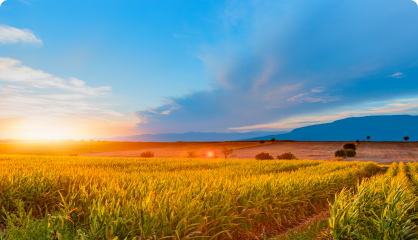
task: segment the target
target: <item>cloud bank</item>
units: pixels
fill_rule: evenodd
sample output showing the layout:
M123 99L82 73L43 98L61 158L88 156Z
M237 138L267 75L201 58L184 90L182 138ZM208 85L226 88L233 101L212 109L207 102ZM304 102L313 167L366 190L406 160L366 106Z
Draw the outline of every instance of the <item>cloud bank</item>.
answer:
M5 25L0 25L0 44L12 44L19 43L19 42L38 45L42 45L42 40L38 39L33 33L31 30L27 29L20 29ZM1 4L1 0L0 1L0 6Z
M0 57L0 81L15 83L23 83L28 84L36 88L56 88L69 91L76 92L84 94L93 96L97 96L102 95L111 90L112 87L106 86L95 88L90 87L85 85L84 81L74 78L72 78L67 81L63 79L44 72L40 70L35 70L26 66L22 66L20 61L14 59L8 58L4 58Z
M224 29L224 38L212 46L206 46L200 57L208 72L213 78L213 90L198 92L179 98L169 99L167 104L155 109L138 111L136 114L141 121L138 125L138 131L145 133L200 131L226 131L252 125L269 124L292 117L332 110L338 111L342 107L362 104L372 101L390 99L403 96L418 95L418 62L416 57L418 53L418 12L411 1L387 0L319 1L284 0L280 1L264 1L230 2L225 8L220 27ZM169 114L161 114L169 109Z
M110 95L111 87L107 86L95 87L88 86L85 82L77 78L63 79L40 70L36 70L23 65L20 61L9 58L0 58L0 126L0 139L19 137L25 139L32 135L43 138L70 138L77 139L87 137L98 136L127 135L134 126L133 118L110 109L112 105L101 100Z

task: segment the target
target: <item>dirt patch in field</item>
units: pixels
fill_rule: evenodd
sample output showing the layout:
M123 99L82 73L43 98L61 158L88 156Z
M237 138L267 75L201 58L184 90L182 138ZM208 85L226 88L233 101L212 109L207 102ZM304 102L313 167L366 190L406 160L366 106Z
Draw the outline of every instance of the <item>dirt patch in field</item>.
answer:
M413 162L418 161L418 143L414 142L361 142L358 147L356 157L352 160L363 161L372 161L377 162L383 164L395 162Z
M230 142L206 143L204 142L198 143L184 143L173 146L174 145L169 145L166 147L161 146L156 148L150 148L136 149L120 151L114 151L95 153L88 153L80 154L80 156L87 156L110 157L139 157L142 152L147 151L151 151L155 153L155 157L162 158L178 158L185 157L189 154L187 153L193 151L198 155L207 153L208 152L212 152L222 158L224 158L220 151L224 148L234 149L234 152L242 149L254 147L261 145L267 146L272 143L269 142L262 144L258 142Z
M186 157L188 151L195 151L199 154L209 151L213 151L218 152L218 156L222 159L223 155L219 151L224 147L235 149L229 158L240 159L254 159L255 155L261 152L266 152L275 157L280 154L287 152L291 152L297 157L301 159L324 160L333 160L335 151L342 148L342 145L347 142L279 142L273 143L267 142L263 144L256 142L223 142L221 143L185 143L177 146L169 145L165 147L137 149L131 150L81 154L81 156L121 157L139 157L140 153L144 151L154 151L155 157L166 158ZM357 156L353 158L346 158L345 161L372 161L383 164L389 164L393 162L413 162L418 161L418 143L414 142L361 142L358 147L357 152Z
M343 142L280 142L268 145L242 149L234 151L232 158L245 159L254 159L255 155L261 152L266 152L270 154L275 157L286 152L291 152L298 158L302 159L323 160L330 160L334 159L334 152L342 147Z

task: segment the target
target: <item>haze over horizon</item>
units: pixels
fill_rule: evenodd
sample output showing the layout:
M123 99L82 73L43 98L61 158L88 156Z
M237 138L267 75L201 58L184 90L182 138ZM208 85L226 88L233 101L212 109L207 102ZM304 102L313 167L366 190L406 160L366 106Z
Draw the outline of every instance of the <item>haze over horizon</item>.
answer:
M356 116L418 114L418 28L418 4L411 0L363 0L341 1L334 0L312 1L293 0L263 1L185 1L114 1L108 0L98 1L0 0L0 139L17 138L88 139L92 137L108 137L163 133L279 131Z

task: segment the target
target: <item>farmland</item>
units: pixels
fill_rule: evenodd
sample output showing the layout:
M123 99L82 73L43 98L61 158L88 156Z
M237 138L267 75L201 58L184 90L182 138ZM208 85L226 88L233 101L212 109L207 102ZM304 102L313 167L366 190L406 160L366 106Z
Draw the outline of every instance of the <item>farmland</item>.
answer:
M233 153L229 158L242 159L253 159L255 155L261 152L267 152L274 156L287 152L291 152L301 159L322 160L332 160L334 157L334 152L342 147L345 142L290 142L283 141L272 144L269 142L262 144L255 142L243 142L207 143L184 143L179 147L170 145L153 148L134 149L122 151L110 151L98 153L81 154L87 156L118 157L137 157L143 151L154 151L157 157L184 157L187 151L193 150L200 153L206 148L212 148L218 151L223 147L226 147L235 149ZM409 161L413 162L418 160L418 142L361 142L358 147L356 157L349 159L355 161L372 161L383 164L391 164L392 162Z
M189 152L195 152L198 156L208 151L216 152L215 156L222 157L221 149L228 148L235 150L228 158L239 159L254 159L255 155L261 152L267 152L274 156L287 152L291 152L301 159L320 160L333 160L335 151L339 149L346 142L318 142L288 141L278 141L274 143L267 141L262 144L256 141L252 142L173 142L169 143L159 142L118 142L96 141L57 141L53 142L11 143L0 143L0 154L7 154L52 156L70 156L113 157L139 157L141 152L147 151L151 151L155 153L155 157L164 158L182 158L187 156ZM363 142L359 144L356 157L349 159L353 161L373 161L382 164L389 164L402 161L409 162L413 162L418 160L418 142Z
M257 142L172 142L168 143L162 142L119 142L97 141L82 141L64 140L62 141L18 142L0 142L0 154L40 155L53 155L57 156L87 154L85 155L106 156L139 157L140 152L150 150L157 152L157 157L184 157L188 151L195 151L199 153L210 148L217 151L225 147L236 149L257 146L261 144Z
M3 155L0 158L0 200L2 208L0 223L3 229L2 239L53 239L54 235L64 239L153 239L165 237L172 239L196 238L203 239L247 239L278 234L309 217L328 207L328 200L345 187L354 186L358 180L370 175L379 168L375 163L311 161L307 160L283 161L276 160L270 161L207 159L166 159L58 157Z
M331 159L334 151L341 148L343 142L279 142L273 143L243 142L187 143L125 143L103 142L70 142L62 146L45 143L21 143L13 145L3 144L3 152L26 153L37 151L38 155L0 154L0 240L25 239L58 239L62 240L101 239L109 240L168 239L332 239L417 239L418 201L415 190L418 183L418 164L416 158L417 143L360 142L357 150L358 156L341 161L325 161L319 159ZM188 151L218 151L224 147L234 149L233 158L187 158L183 155ZM275 155L290 151L303 158L310 158L316 160L270 160L260 161L248 158L262 151ZM157 158L138 158L139 153L148 150L155 150ZM68 154L75 152L91 156L41 156L48 154ZM385 164L392 160L390 167L367 161L373 159ZM128 152L136 158L122 157ZM94 155L120 157L95 157ZM104 152L89 153L93 150ZM177 158L167 158L174 154ZM411 162L403 163L404 158Z

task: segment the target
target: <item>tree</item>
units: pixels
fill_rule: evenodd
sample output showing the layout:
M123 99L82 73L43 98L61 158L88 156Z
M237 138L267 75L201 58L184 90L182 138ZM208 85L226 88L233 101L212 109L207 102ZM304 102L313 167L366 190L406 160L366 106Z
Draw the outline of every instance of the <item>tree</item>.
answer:
M144 152L143 152L139 155L143 158L153 158L155 154L153 153L155 152L150 151L146 151Z
M345 149L346 153L346 156L349 157L355 157L356 155L356 151L352 149Z
M406 135L403 139L406 141L410 140L409 139L408 135L407 137Z
M227 158L227 156L233 153L233 149L229 149L224 147L221 151L225 158L226 160Z
M274 138L272 138L271 141L273 143L277 140Z
M297 159L297 158L294 154L290 152L285 152L287 153L284 153L280 155L277 156L277 159L286 160L288 160Z
M260 152L262 153L257 154L255 157L256 160L272 160L275 158L268 153Z
M263 140L259 141L259 143L264 144L265 142L266 141Z
M370 140L370 136L367 136L367 140L369 141Z
M347 157L347 154L345 150L341 149L336 151L335 150L334 156L337 157L343 157L343 158Z
M345 150L350 149L356 150L356 145L353 143L345 143L343 146L344 151Z

